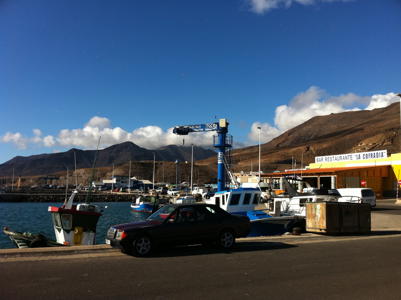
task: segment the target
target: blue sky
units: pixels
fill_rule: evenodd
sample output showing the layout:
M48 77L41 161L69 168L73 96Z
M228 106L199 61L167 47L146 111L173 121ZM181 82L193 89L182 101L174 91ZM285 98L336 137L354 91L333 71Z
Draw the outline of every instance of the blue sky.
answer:
M227 118L237 146L257 144L257 126L261 127L262 140L266 141L314 116L356 109L371 109L385 106L399 99L394 93L401 93L401 0L292 0L182 1L175 0L133 1L23 0L19 1L2 0L0 6L0 164L15 156L64 151L74 147L85 149L96 149L98 136L102 135L102 147L129 140L149 149L169 144L182 144L182 139L171 135L171 128L178 125L214 122L218 118ZM210 134L187 136L186 143L211 145Z

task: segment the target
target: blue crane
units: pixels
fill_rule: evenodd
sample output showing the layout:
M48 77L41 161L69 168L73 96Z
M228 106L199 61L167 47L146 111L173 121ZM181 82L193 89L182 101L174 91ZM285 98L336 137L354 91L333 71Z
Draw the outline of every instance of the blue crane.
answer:
M226 119L220 119L219 122L203 124L191 125L178 126L174 127L173 132L178 135L187 135L193 132L201 132L216 131L218 135L213 137L213 144L215 148L217 148L218 155L217 156L217 168L218 172L217 177L217 187L218 191L222 191L226 190L225 183L225 165L224 167L226 149L232 147L232 137L229 135L227 135L228 131L228 126L229 124Z

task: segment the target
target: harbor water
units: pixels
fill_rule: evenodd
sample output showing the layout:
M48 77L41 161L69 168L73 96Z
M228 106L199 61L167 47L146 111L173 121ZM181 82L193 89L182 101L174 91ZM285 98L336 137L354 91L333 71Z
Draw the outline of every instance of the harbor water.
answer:
M48 206L60 206L62 203L48 203L26 202L18 203L4 202L0 202L0 227L8 226L13 231L37 233L41 233L50 239L55 240L55 236L52 222L51 215L48 211ZM97 228L96 239L96 244L104 244L107 229L112 225L142 220L146 218L149 214L140 213L131 211L130 202L94 202L102 208L103 214L99 219ZM8 237L2 232L0 232L0 248L14 248L16 247Z

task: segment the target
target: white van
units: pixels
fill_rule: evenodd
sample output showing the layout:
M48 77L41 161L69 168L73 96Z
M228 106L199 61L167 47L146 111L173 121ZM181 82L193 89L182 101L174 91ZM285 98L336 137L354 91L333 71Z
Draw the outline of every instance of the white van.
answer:
M337 189L341 196L338 200L338 202L362 203L368 203L372 206L370 207L375 207L376 205L376 196L373 190L369 188L340 188L338 189Z

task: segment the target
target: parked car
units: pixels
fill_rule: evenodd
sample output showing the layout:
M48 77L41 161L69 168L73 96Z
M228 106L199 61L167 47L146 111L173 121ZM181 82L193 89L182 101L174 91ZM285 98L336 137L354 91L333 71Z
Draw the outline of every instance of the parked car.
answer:
M341 197L338 200L338 202L362 203L368 203L372 206L370 207L375 207L376 205L376 196L373 190L369 188L340 188L336 190L340 193Z
M171 189L167 191L167 194L173 196L177 195L181 192L179 190L174 188L175 189Z
M166 188L168 187L157 187L155 191L160 194L167 194L168 189Z
M172 204L164 206L148 217L145 221L116 225L112 226L107 232L106 243L113 247L120 248L126 253L131 253L138 256L143 256L147 255L156 247L163 244L178 245L186 245L202 243L206 244L215 243L222 248L229 249L233 247L235 243L235 238L248 235L250 228L250 222L248 217L231 215L215 205L201 204L179 205Z

